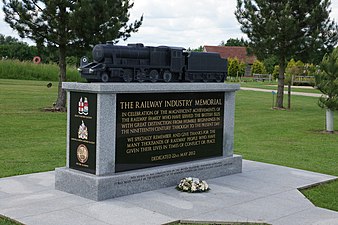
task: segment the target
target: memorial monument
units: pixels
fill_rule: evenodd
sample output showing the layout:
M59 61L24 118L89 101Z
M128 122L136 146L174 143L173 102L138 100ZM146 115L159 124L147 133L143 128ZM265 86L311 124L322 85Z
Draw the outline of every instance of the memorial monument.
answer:
M196 72L189 71L185 62L190 62L189 57L196 57L200 60L204 55L192 56L184 52L174 55L188 58L180 61L185 69L176 71L171 68L172 62L160 64L167 69L152 66L150 59L147 64L143 64L143 75L137 72L144 57L151 56L152 51L158 51L152 47L131 46L131 50L138 48L145 48L141 58L126 67L114 65L130 59L122 57L137 55L136 53L130 54L114 53L112 61L105 59L101 60L104 65L100 65L99 56L95 62L83 65L81 72L90 82L96 77L106 76L109 71L109 76L102 79L103 83L63 83L63 87L67 92L68 107L67 116L67 160L66 167L56 169L55 185L56 189L98 201L115 197L177 185L183 177L198 177L205 180L212 178L242 172L242 157L233 154L235 93L240 87L236 84L226 84L218 81L225 79L226 71L210 72L202 71ZM205 78L213 80L218 82L177 82L179 78L186 81L188 76L197 80ZM183 51L182 49L165 47L166 51L171 56L173 51ZM96 70L91 70L92 75L88 78L89 69L94 67L102 69ZM157 74L156 78L157 84L152 80L155 69ZM125 80L126 71L131 77ZM129 73L132 65L135 73ZM109 83L117 79L123 82ZM151 83L140 83L148 79ZM110 70L107 62L112 62ZM149 73L147 66L152 68Z

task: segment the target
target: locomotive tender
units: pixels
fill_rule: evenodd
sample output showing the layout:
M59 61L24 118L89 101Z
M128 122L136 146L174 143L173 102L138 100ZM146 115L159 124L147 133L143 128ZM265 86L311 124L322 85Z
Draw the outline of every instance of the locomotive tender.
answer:
M94 47L92 52L94 61L90 63L85 63L86 59L81 61L81 65L79 69L81 76L85 78L89 82L142 82L146 81L155 82L182 82L186 81L191 82L224 82L227 75L227 60L221 58L218 53L192 52L187 52L184 48L163 46L155 47L145 46L142 44L129 44L126 46L113 45L110 41L105 44L99 44Z

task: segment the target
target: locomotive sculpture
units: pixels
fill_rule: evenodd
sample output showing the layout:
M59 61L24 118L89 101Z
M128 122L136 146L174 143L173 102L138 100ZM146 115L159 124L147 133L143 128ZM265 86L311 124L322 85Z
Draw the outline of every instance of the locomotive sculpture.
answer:
M155 82L181 82L185 81L192 82L222 82L226 79L227 73L227 60L221 58L218 53L192 52L187 52L184 48L163 46L155 47L144 46L143 44L129 44L126 46L115 45L108 41L106 44L99 44L94 47L92 52L93 56L93 62L87 63L88 59L82 58L79 70L82 76L89 82L142 82L146 81Z

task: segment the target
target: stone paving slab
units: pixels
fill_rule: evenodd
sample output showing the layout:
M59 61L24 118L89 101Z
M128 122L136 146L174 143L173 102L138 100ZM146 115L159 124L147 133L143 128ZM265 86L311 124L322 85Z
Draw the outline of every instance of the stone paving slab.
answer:
M316 207L312 207L310 208L294 214L271 221L269 222L275 225L338 225L337 213L333 213L329 210Z
M0 214L14 219L29 225L66 225L70 224L93 225L133 224L157 225L179 220L224 221L240 221L265 222L278 225L302 225L306 224L329 225L338 225L338 212L316 207L296 189L337 178L333 176L296 169L251 161L243 160L243 173L211 179L206 179L212 189L208 192L194 194L179 192L172 187L136 194L98 202L63 192L54 189L54 172L48 172L17 176L0 179Z

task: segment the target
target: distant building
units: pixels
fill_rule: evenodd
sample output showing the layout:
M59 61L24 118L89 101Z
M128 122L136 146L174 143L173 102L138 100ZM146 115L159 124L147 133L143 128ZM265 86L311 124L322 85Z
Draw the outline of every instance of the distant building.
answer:
M251 76L251 72L253 63L257 59L255 55L249 55L248 56L246 47L236 46L207 46L207 45L203 47L203 51L206 52L214 52L219 53L221 57L226 59L229 58L236 58L242 62L246 63L246 67L244 76Z

